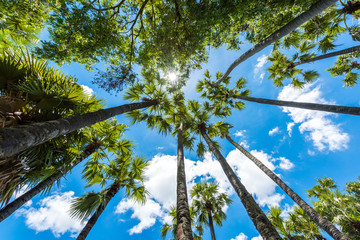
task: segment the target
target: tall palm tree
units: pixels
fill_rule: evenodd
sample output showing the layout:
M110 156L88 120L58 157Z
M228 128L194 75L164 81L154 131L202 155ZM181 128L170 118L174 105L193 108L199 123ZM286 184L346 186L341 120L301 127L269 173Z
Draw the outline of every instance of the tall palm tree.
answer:
M360 107L353 107L337 105L323 104L300 102L277 100L251 97L249 96L250 92L248 89L244 89L246 85L246 81L244 78L240 78L236 83L235 87L231 88L228 88L230 81L229 77L220 85L216 89L211 86L211 76L207 70L204 75L205 79L198 82L197 88L197 92L203 92L201 96L209 99L214 107L223 108L224 110L224 105L228 105L228 107L235 108L240 110L244 108L244 103L238 101L234 101L237 99L265 104L287 107L302 108L302 109L323 111L343 114L356 115L360 115Z
M177 215L177 228L176 239L183 240L193 239L190 212L187 195L185 168L184 157L184 147L191 148L192 144L192 140L189 135L188 131L189 125L186 120L188 116L184 102L184 95L179 90L178 86L172 86L167 83L165 79L161 78L157 71L144 71L145 81L144 83L137 83L126 92L124 98L132 101L136 101L140 98L157 98L161 96L163 104L162 104L156 109L149 108L147 112L143 111L133 111L127 115L131 118L133 123L144 120L149 128L157 128L160 133L166 134L171 132L173 136L177 136L177 141L178 145L177 152L177 203L176 207ZM164 89L167 89L168 93L164 93Z
M214 183L209 183L205 182L203 183L197 183L192 189L190 193L193 200L194 211L197 215L198 222L209 226L211 234L211 239L216 240L214 227L213 220L214 220L216 224L220 226L222 225L222 221L226 219L226 216L222 209L233 201L224 193L220 193L218 185Z
M243 204L250 218L254 224L256 228L260 234L264 239L275 240L275 239L280 240L281 238L274 227L251 195L246 189L230 166L207 134L206 131L206 125L204 124L199 126L199 129L203 138L204 138L209 147L211 151L215 156L218 160L226 175L229 181L235 190Z
M180 124L177 137L178 137L177 165L177 205L176 209L177 215L176 213L177 219L177 232L176 237L180 240L188 240L193 239L191 226L191 222L190 211L187 196L186 180L185 171L184 155L183 142L183 127L184 123L180 121Z
M90 184L101 183L101 185L106 185L107 181L112 181L112 184L108 187L97 193L91 192L74 200L71 206L70 211L73 217L77 217L85 221L89 216L90 218L78 236L76 240L84 240L87 236L110 201L119 191L121 188L125 188L126 193L125 197L130 197L141 203L145 202L146 191L143 185L143 175L144 169L147 165L147 163L142 157L133 157L131 151L127 153L121 152L116 153L116 157L106 166L102 167L100 172L93 169L89 169L89 175L86 175L87 179L90 180ZM98 180L88 178L91 174L92 177L94 174L97 176Z
M27 125L0 129L0 158L5 158L20 153L20 152L48 141L55 138L94 124L105 120L120 114L138 109L149 107L158 104L158 100L152 100L136 103L126 104L115 107L96 111L73 117L57 120L49 121Z
M268 176L282 189L283 189L288 196L302 208L311 219L323 229L332 237L335 239L344 240L350 240L346 236L339 231L334 225L321 215L317 212L309 205L272 171L268 168L258 159L247 151L241 146L234 141L233 141L231 137L227 134L226 139L232 144L249 159L254 163Z
M336 0L320 0L314 4L309 10L301 14L283 27L278 30L261 42L257 44L243 54L231 64L222 77L213 84L214 87L219 85L231 72L235 67L249 58L262 50L273 43L285 36L310 19L319 14L324 10L337 2Z
M53 68L48 67L47 63L33 56L28 52L0 52L0 128L5 128L39 122L59 119L100 109L101 104L95 97L87 95L81 86L72 78ZM3 199L11 196L13 191L22 181L37 172L37 175L45 176L45 172L53 173L53 170L64 163L63 159L71 159L67 151L78 143L80 144L83 132L77 131L32 148L14 156L0 160L0 192ZM4 153L0 149L0 154Z
M36 195L44 190L49 191L53 184L61 179L65 174L91 155L95 152L100 152L93 157L100 158L105 158L106 156L105 150L112 152L114 148L121 146L125 147L128 142L119 140L125 130L125 125L117 123L115 119L96 124L85 131L86 138L85 142L90 142L83 148L83 152L72 161L66 161L67 163L49 176L45 178L30 189L0 210L0 222L4 220ZM1 201L6 202L11 195L8 196L1 194ZM23 184L29 184L25 179Z

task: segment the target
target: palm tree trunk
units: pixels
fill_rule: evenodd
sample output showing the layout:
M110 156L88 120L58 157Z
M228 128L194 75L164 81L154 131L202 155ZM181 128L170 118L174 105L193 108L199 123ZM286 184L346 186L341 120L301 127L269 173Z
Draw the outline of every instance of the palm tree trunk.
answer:
M187 194L186 182L185 167L184 161L183 140L183 122L181 122L178 132L178 140L177 163L177 220L177 231L176 240L193 240L191 225L191 221L189 208Z
M286 107L302 108L303 109L330 112L343 114L356 115L360 116L360 107L352 107L336 105L322 104L311 103L299 102L276 100L261 98L250 97L248 96L235 95L232 97L239 99L247 101L255 102L259 103L279 106Z
M249 58L275 42L288 34L303 24L307 21L319 14L324 10L337 2L337 0L320 0L312 6L311 6L309 10L303 13L294 19L283 27L278 30L261 42L257 44L243 54L237 59L232 63L225 73L213 86L218 86L231 72L235 67Z
M238 195L246 210L251 220L254 224L256 228L264 240L280 240L282 239L279 235L276 230L267 217L241 182L225 159L221 154L212 141L206 133L204 127L200 126L199 128L203 137L204 138L213 154L215 155L224 171L229 181L232 185Z
M323 217L317 212L309 205L298 195L284 182L273 172L268 168L259 160L247 151L241 146L232 140L230 136L227 135L226 137L229 142L233 144L236 148L252 161L284 191L290 198L294 200L294 202L298 204L313 221L323 229L332 237L337 240L350 240L346 236L341 233L336 227Z
M76 240L85 240L90 231L93 227L102 213L105 209L107 205L110 201L116 194L119 191L120 187L119 183L115 182L110 186L110 187L107 193L106 194L104 203L99 206L96 211L89 220L78 236Z
M0 222L1 222L8 217L27 202L39 193L41 192L50 186L56 181L66 174L66 170L65 169L57 171L50 176L25 193L20 196L0 210ZM89 148L89 150L84 152L80 157L78 157L71 168L75 167L75 166L81 162L89 156L94 152L96 151L96 148Z
M96 111L64 119L42 122L33 124L0 129L0 160L19 153L27 149L38 145L57 137L67 134L84 127L92 125L98 122L100 122L117 115L124 113L158 104L158 100L153 100L142 102L129 104L125 104L120 106Z
M354 52L360 50L360 45L358 45L353 47L352 47L338 51L333 52L326 54L318 56L302 61L292 63L291 66L294 67L303 64L313 62L315 61L324 59L340 55L342 55Z
M212 216L211 209L207 208L209 222L209 226L211 234L211 238L212 240L216 240L214 228Z
M326 240L326 238L325 238L321 235L315 235L316 239L319 240Z

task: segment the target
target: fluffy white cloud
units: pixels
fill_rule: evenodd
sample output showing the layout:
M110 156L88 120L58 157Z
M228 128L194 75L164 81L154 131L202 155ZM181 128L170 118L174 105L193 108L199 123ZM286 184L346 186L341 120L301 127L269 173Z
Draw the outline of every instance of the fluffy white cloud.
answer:
M231 240L246 240L248 239L248 235L247 237L244 233L240 233L237 237L236 235L236 238L232 238ZM251 240L263 240L263 239L259 234L259 236L251 238Z
M136 218L140 220L140 223L133 227L129 230L130 235L134 234L135 233L141 233L143 230L153 226L158 218L162 218L164 216L164 212L161 208L160 204L150 199L144 204L146 205L140 205L132 200L130 199L124 199L117 205L115 213L121 214L127 212L128 210L132 210L133 212L131 218Z
M287 123L287 131L290 138L292 135L292 129L295 125L295 123L293 122L289 122L291 123Z
M90 96L94 94L94 90L91 88L85 85L80 85L83 89L86 94Z
M240 233L239 235L234 238L230 239L233 240L247 240L248 238L244 233Z
M348 143L350 139L349 135L340 129L339 125L335 124L329 118L332 114L324 112L307 110L296 108L283 107L283 112L287 112L292 119L294 124L300 124L299 129L301 133L306 133L306 139L311 140L316 148L321 151L327 149L331 151L342 150L346 149L348 147ZM289 85L284 87L282 91L279 94L278 99L282 100L304 102L328 104L330 103L321 96L320 86L315 86L314 84L307 84L301 89L296 89ZM290 136L293 125L288 124L288 130Z
M272 136L280 132L279 129L279 127L277 127L273 128L273 129L269 131L269 136Z
M145 173L146 177L144 184L147 189L151 194L147 202L143 207L130 200L123 200L117 205L116 213L121 214L131 210L133 213L131 217L139 219L140 223L129 230L130 234L139 233L155 224L157 220L164 222L171 223L171 217L166 213L176 202L176 156L164 155L158 154L150 161L149 166ZM268 205L277 205L285 197L275 192L275 184L253 163L237 150L233 150L229 154L226 159L240 177L242 182L246 187L250 193L255 194L258 202L261 206ZM217 160L212 157L210 153L207 153L202 161L192 161L185 158L185 166L188 191L194 186L195 181L212 179L219 184L219 190L226 193L231 196L235 193L232 187ZM260 151L251 151L251 153L257 157L268 167L274 171L277 167L272 163L280 160L280 164L282 163L280 159L275 159L268 155Z
M70 191L60 194L56 194L45 198L40 201L40 208L32 207L28 209L20 209L22 210L18 213L22 215L26 218L26 225L30 228L40 232L48 230L51 230L55 237L59 237L69 231L73 236L77 234L84 227L85 223L78 220L70 217L69 212L71 202L74 198L74 192Z
M281 160L280 161L279 167L282 169L287 170L288 170L294 167L294 164L289 160L284 157L281 157L277 159Z
M239 130L235 132L234 135L234 136L239 137L244 137L244 135L246 132L246 130Z
M256 74L256 75L260 73L260 81L262 81L265 75L264 68L263 70L264 65L269 61L267 61L267 57L265 54L263 55L257 59L257 63L254 69L254 74Z

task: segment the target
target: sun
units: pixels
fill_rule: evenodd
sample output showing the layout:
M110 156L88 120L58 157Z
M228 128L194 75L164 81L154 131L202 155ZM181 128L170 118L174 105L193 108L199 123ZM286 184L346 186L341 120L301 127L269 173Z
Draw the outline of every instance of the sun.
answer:
M176 81L178 78L178 76L176 72L170 72L167 76L168 80L172 83L176 82Z

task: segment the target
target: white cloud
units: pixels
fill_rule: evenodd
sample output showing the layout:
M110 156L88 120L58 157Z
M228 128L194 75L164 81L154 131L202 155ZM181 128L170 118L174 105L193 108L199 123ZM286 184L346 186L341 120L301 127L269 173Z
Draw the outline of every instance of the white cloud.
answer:
M74 192L70 191L60 194L56 194L45 198L40 201L40 208L32 207L28 209L21 209L20 214L26 218L26 224L29 228L39 232L51 230L55 237L59 237L69 231L73 236L79 232L84 227L85 223L78 220L70 217L69 212L71 202L74 198Z
M157 147L157 150L163 150L165 148L163 147Z
M294 167L294 164L289 160L284 157L281 157L279 158L280 162L279 166L281 169L288 170Z
M272 136L280 132L279 129L279 127L277 127L273 128L273 129L269 131L269 136Z
M244 137L244 135L246 132L246 130L239 130L235 132L234 135L234 136L239 137Z
M265 72L263 68L266 63L269 61L267 61L267 57L265 54L263 55L257 59L257 63L254 69L254 74L256 75L260 73L260 81L261 83L265 75Z
M292 135L292 129L295 125L295 123L293 122L289 122L291 123L287 123L287 131L290 138Z
M244 233L240 233L239 235L234 238L230 239L233 240L246 240L248 239L248 235L247 237ZM263 239L259 234L259 236L251 238L251 240L263 240Z
M161 208L160 204L150 199L149 198L145 204L146 205L140 205L134 202L133 200L127 198L125 199L124 199L117 205L115 213L121 214L127 212L128 210L132 210L133 212L131 218L136 218L140 220L140 223L133 227L129 230L130 235L134 234L135 233L141 233L143 230L148 228L154 225L157 219L163 217L164 213L164 212Z
M94 94L94 90L91 88L85 85L80 85L83 89L86 94L90 96Z
M234 238L230 239L233 240L247 240L248 238L244 233L240 233L239 235Z
M324 112L307 110L296 108L283 107L283 112L287 112L295 124L300 124L299 129L301 134L305 134L307 140L311 140L316 148L321 151L328 149L329 151L343 150L347 148L350 139L349 135L341 130L339 125L336 124L328 118L333 114ZM330 103L321 97L321 92L319 86L314 87L314 84L307 84L301 89L294 88L289 85L284 87L277 98L281 100L327 104ZM291 129L293 125L288 125L288 130L290 136L291 134Z
M154 225L157 221L170 223L171 219L167 213L171 206L175 206L176 202L176 156L165 155L157 154L150 162L145 174L146 178L144 183L146 188L151 194L147 202L143 207L130 200L123 200L117 205L116 213L121 214L130 210L133 211L131 218L136 218L140 220L139 224L130 229L130 234L139 233L148 228ZM278 205L284 196L275 192L275 184L260 170L253 163L237 150L230 152L227 158L228 162L235 170L250 193L255 194L258 202L261 206L268 205ZM203 161L192 161L185 158L185 165L188 193L199 179L206 180L212 179L219 184L219 191L225 192L230 196L235 193L232 187L217 160L212 157L210 153L206 153ZM277 167L272 163L277 161L261 151L251 151L251 153L257 157L268 167L274 171Z

